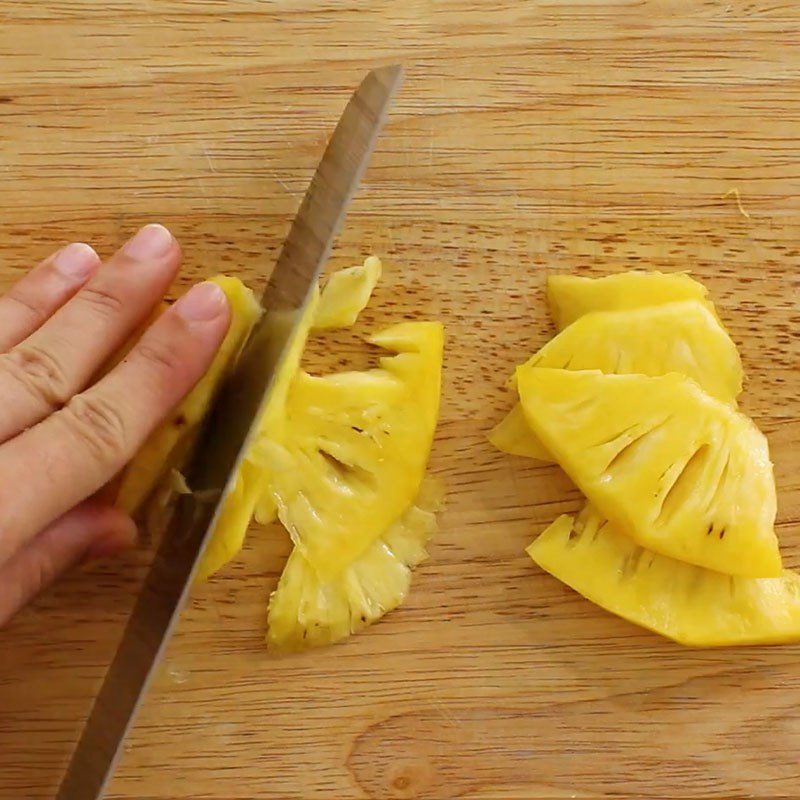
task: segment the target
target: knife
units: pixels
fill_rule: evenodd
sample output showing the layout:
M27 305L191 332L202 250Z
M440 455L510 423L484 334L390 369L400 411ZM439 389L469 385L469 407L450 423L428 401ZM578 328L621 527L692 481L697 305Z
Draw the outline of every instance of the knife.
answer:
M121 746L187 596L199 557L220 513L222 503L254 432L255 423L268 398L273 382L287 352L295 330L363 174L403 73L401 66L389 66L370 72L349 100L307 190L262 297L265 313L255 328L233 372L214 403L197 448L186 471L193 494L180 497L69 764L57 794L57 800L97 800L102 797L120 754Z

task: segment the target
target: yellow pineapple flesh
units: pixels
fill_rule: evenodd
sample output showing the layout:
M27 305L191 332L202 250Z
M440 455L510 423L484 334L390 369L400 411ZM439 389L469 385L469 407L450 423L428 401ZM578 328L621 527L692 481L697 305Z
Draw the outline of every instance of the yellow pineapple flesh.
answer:
M643 548L621 533L589 505L575 519L565 514L554 521L526 550L539 566L594 603L619 616L685 645L699 647L780 643L800 640L800 575L787 571L774 578L735 577L666 557Z
M278 438L267 433L257 444L263 469L268 473L267 492L278 511L278 515L302 555L324 581L335 576L353 562L413 504L424 475L438 415L443 338L442 327L437 323L402 323L369 338L371 343L396 354L382 357L378 368L362 372L347 372L318 377L299 371L292 383L286 405L285 427Z
M708 289L685 273L663 273L656 271L631 270L597 278L560 274L548 276L547 284L547 299L551 314L560 331L585 314L595 311L623 310L686 300L694 300L705 304L713 314L714 308L708 297Z
M636 374L660 376L670 372L678 372L692 379L713 397L735 405L735 398L741 393L743 375L741 361L735 344L713 314L703 304L696 301L687 301L621 311L591 312L581 317L551 340L526 362L524 366L574 370L598 370L607 374Z
M620 311L590 312L582 316L546 344L526 362L525 366L583 370L596 369L608 374L639 374L657 376L672 372L679 372L693 379L712 396L734 405L742 387L743 372L737 348L715 316L700 302L692 300ZM490 435L491 442L506 452L548 460L547 451L522 420L520 409L516 407Z
M360 313L367 305L382 272L381 260L374 256L369 256L362 265L336 271L329 278L322 292L314 323L314 329L344 328L352 326L356 321Z
M426 544L435 530L440 491L428 491L361 554L331 579L322 578L298 548L293 549L269 605L267 642L271 648L291 651L330 644L339 641L371 624L401 603L409 591L413 569L427 557Z
M520 397L528 424L591 503L623 532L642 546L683 561L734 575L773 577L781 574L781 560L773 527L776 510L775 487L766 439L750 420L702 391L692 380L674 373L659 378L640 375L605 375L599 372L521 367L517 373Z

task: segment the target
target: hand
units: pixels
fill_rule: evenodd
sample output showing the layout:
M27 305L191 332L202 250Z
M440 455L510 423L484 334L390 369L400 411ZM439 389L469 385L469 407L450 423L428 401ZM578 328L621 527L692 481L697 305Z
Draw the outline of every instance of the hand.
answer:
M154 429L206 371L227 330L231 316L224 293L212 283L201 283L180 299L150 327L124 361L103 378L93 383L98 371L146 319L164 295L177 273L181 258L178 243L163 226L149 224L104 264L87 244L71 244L44 261L0 299L0 628L33 596L71 566L86 559L116 554L133 543L137 532L132 520L109 504L93 496L123 468Z

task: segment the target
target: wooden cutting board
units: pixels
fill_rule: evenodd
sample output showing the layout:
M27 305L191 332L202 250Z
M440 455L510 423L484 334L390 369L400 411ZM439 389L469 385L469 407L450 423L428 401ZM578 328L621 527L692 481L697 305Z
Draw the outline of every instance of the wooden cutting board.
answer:
M543 300L544 276L557 270L596 275L636 267L694 271L708 286L742 353L748 376L744 405L769 435L779 488L778 528L787 564L800 567L800 359L797 263L800 258L800 8L787 0L503 0L499 2L176 0L59 3L0 2L0 219L2 223L2 289L64 241L88 239L107 255L145 221L168 223L185 247L184 284L223 270L260 286L346 98L368 67L402 60L409 76L331 262L340 268L375 252L385 260L386 276L356 334L403 319L442 319L448 334L442 415L431 467L449 487L442 526L405 606L366 633L325 651L275 660L263 648L266 602L289 548L280 529L254 529L242 557L194 595L133 733L109 797L159 800L283 798L455 798L788 796L800 787L800 646L707 651L683 649L598 610L532 565L522 548L559 513L579 507L579 495L559 470L493 452L484 434L512 403L502 385L512 366L552 335ZM70 576L0 633L0 798L51 798L150 558L145 546L123 561L98 565ZM367 364L368 356L354 334L314 339L307 360L317 369Z

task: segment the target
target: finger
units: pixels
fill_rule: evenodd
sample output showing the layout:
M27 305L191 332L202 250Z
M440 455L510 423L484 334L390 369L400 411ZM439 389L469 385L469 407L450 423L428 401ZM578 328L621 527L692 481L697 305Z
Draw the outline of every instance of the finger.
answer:
M147 225L103 266L78 293L24 341L0 357L0 443L43 419L62 406L75 394L85 388L101 366L126 340L131 332L143 321L165 293L177 273L180 261L180 250L176 241L165 227L158 225Z
M116 508L87 502L67 513L28 543L0 568L0 629L4 626L21 608L66 570L85 560L115 555L131 547L136 542L136 526L128 516Z
M89 245L82 243L73 243L59 250L28 273L0 298L0 352L5 352L22 341L35 331L57 310L62 306L81 288L100 265L100 259Z
M213 283L199 284L161 316L124 360L91 389L73 398L65 408L0 447L0 564L53 520L104 486L133 456L151 432L205 373L229 326L230 312L224 292Z

